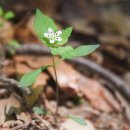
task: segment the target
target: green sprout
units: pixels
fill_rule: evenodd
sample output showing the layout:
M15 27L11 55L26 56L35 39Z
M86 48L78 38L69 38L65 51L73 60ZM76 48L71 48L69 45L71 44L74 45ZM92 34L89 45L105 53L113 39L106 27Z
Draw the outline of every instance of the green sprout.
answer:
M20 46L20 43L16 40L12 39L14 40L9 41L10 53L11 56L14 56L16 52L17 48L21 47Z
M6 13L2 7L0 7L0 28L1 30L4 26L5 21L7 21L13 18L14 18L15 15L14 15L13 11L7 11ZM1 19L2 17L2 21Z
M0 7L0 16L3 16L4 15L4 11L2 7Z
M82 118L71 115L68 115L68 118L78 123L79 124L84 126L87 125L86 121Z
M15 16L13 11L9 11L5 12L1 6L0 9L0 17L1 17L5 20L9 20L13 18L15 17L13 16Z
M72 27L69 27L65 29L61 30L58 29L55 23L52 19L45 15L38 9L37 8L35 18L34 27L38 37L43 43L43 44L49 48L52 56L53 62L53 64L51 65L44 66L28 73L23 76L20 80L20 82L19 86L22 87L30 87L36 80L36 79L39 75L41 73L46 69L49 67L53 67L55 75L55 77L57 88L56 92L57 104L55 115L55 120L57 123L57 119L59 100L59 90L57 78L57 74L55 66L57 65L57 62L55 62L54 56L60 56L60 61L66 59L72 59L77 57L84 56L88 55L94 51L100 46L98 45L83 45L76 48L73 48L69 43L68 45L68 40L71 35L72 31ZM66 44L67 42L67 46Z
M33 107L32 111L37 114L42 115L46 115L48 112L40 107L36 106L34 107Z
M5 21L7 21L13 18L14 18L15 14L14 15L13 11L9 11L5 12L1 6L0 9L0 18L1 18ZM2 23L0 19L0 29L3 28L4 24L3 21Z

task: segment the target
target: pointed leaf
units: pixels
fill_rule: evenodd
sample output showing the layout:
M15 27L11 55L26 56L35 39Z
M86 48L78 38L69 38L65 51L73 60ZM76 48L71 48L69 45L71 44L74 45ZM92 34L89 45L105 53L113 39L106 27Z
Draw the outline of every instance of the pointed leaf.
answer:
M62 29L62 34L60 36L62 39L63 40L57 43L57 44L61 45L65 43L67 43L68 40L72 32L72 27L69 27L67 28L63 30Z
M75 55L76 57L80 56L84 56L89 54L96 50L99 46L100 45L83 45L75 49Z
M9 12L5 13L4 18L7 20L11 19L12 17L13 19L15 15L14 14L12 11L7 11Z
M82 125L87 125L86 121L82 118L77 117L70 115L67 117L73 120L79 124Z
M34 71L29 72L23 76L20 80L20 82L19 86L22 87L28 87L32 85L33 83L34 85L34 81L35 82L37 77L38 77L40 73L49 67L50 66L45 66L41 68L39 68Z
M85 45L81 46L77 48L75 48L75 49L70 46L60 47L55 48L51 48L51 53L54 55L59 55L64 59L70 59L75 58L80 56L84 56L89 54L93 52L98 46L99 48L99 45Z
M42 13L38 8L36 11L36 13L34 25L35 30L39 38L46 44L50 43L49 42L48 39L44 38L43 34L44 35L45 32L46 34L48 32L48 28L51 28L55 31L57 31L57 28L53 20L47 16Z

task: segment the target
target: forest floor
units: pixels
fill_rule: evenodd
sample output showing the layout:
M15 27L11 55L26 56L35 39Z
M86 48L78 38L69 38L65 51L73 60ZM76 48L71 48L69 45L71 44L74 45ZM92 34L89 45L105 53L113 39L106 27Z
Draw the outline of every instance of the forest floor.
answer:
M86 40L88 44L95 43L100 43L100 48L90 55L90 56L62 62L56 66L56 70L57 70L60 95L57 119L57 123L55 123L56 95L56 86L54 72L52 68L47 69L45 72L41 73L32 87L23 89L19 88L19 79L26 73L34 70L39 67L50 64L52 64L52 59L48 50L37 38L33 28L34 18L34 14L29 15L29 17L24 19L19 22L9 21L3 21L1 18L0 21L4 22L4 26L0 31L0 99L0 130L74 130L130 130L130 62L130 25L129 18L118 10L111 10L102 12L97 12L94 5L92 9L88 9L90 13L86 13L84 18L79 18L86 8L90 6L85 4L81 10L79 3L73 5L78 11L77 18L75 19L73 8L69 14L65 9L66 5L69 9L68 3L64 1L63 9L60 14L56 13L55 6L47 14L51 16L55 15L54 17L57 22L59 27L61 28L67 25L74 26L74 31L70 40L70 44L75 47L79 45L83 45ZM87 125L83 125L79 124L69 117L70 115L73 117L77 117L82 118L86 121ZM16 42L14 39L19 41L16 47ZM55 57L55 61L60 58ZM65 18L62 17L63 14ZM96 17L97 15L101 17Z

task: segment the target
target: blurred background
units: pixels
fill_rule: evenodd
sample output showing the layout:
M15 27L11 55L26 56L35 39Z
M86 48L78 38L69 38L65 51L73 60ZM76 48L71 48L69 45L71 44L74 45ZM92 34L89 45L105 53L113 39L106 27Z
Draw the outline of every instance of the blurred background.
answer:
M36 37L34 35L33 26L34 14L37 7L44 12L44 14L48 15L56 20L57 23L60 28L63 28L67 26L73 26L74 30L70 42L73 44L86 44L97 43L102 44L99 50L98 55L95 56L96 60L101 64L126 79L129 74L130 68L130 57L129 59L130 53L130 27L129 8L130 4L129 0L85 0L77 1L79 0L54 0L56 1L50 0L40 0L42 1L34 0L18 0L20 1L14 0L0 0L0 4L6 11L10 10L14 12L15 16L11 21L13 25L14 32L12 32L9 37L7 33L6 42L14 38L15 38L22 43L29 42L29 43L37 41Z
M6 16L10 18L4 18L0 11L0 45L0 57L1 63L4 67L0 75L5 75L9 78L12 78L18 81L19 77L29 71L34 69L35 67L40 66L46 62L50 61L45 59L41 61L41 56L40 55L36 65L30 67L30 63L34 63L36 59L39 54L43 55L44 48L40 50L42 43L37 38L33 28L36 8L38 8L45 14L49 16L55 20L59 28L64 28L69 26L73 26L73 31L72 36L69 40L69 43L74 47L85 44L100 44L100 46L95 52L88 56L83 58L84 61L81 60L75 61L72 63L74 71L83 75L86 79L90 81L88 86L88 90L85 89L81 91L83 97L85 97L87 103L94 108L96 117L94 115L94 111L89 112L85 113L85 118L90 119L93 123L97 130L105 130L109 129L114 130L129 130L130 120L130 0L0 0L0 7L5 13L9 11L13 12L13 15ZM66 93L64 99L64 100L68 99L73 102L73 98L72 93L67 93L70 91L67 87ZM50 92L50 88L46 93L47 99L52 99L55 92ZM33 101L30 99L32 103L32 107L36 103L39 96ZM36 86L45 84L38 81L35 85ZM68 80L65 86L71 86L68 82L73 82ZM69 73L70 77L74 76L73 73ZM31 58L27 54L29 53L33 55ZM23 62L27 62L27 60L29 65L23 64ZM80 94L76 92L76 96L80 97ZM97 114L99 112L103 112L103 115ZM48 81L46 86L51 86ZM78 80L80 80L84 77L81 76ZM98 86L95 82L99 84L100 87L95 87ZM79 115L83 116L84 114L80 113ZM68 72L64 74L68 76ZM105 92L105 96L101 94ZM62 69L59 72L64 70L61 66ZM77 79L74 83L77 83ZM66 89L63 86L63 90ZM110 118L107 118L109 114ZM69 111L70 108L66 110ZM113 120L113 125L112 122L112 118ZM62 78L58 78L62 80ZM79 86L81 85L79 82Z

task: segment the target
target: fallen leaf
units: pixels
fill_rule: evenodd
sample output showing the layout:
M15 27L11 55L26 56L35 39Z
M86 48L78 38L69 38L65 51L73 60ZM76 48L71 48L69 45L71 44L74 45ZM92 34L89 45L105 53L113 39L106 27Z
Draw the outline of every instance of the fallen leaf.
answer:
M10 115L13 109L11 111L11 107L12 108L20 109L21 106L19 101L13 96L13 93L9 98L1 99L0 102L0 107L1 105L0 110L0 124L3 124L5 122L6 118L6 114Z
M93 106L102 111L106 112L117 111L121 111L121 108L118 102L108 90L104 88L104 86L100 84L100 83L96 81L83 76L83 75L78 72L70 65L64 62L61 62L60 64L56 66L57 71L58 79L59 84L64 91L65 89L65 93L70 96L75 94L76 91L78 93L80 90L86 98L90 101ZM49 68L50 71L53 76L54 76L53 69L51 68Z
M81 85L80 88L80 90L84 95L91 103L93 106L102 111L106 112L110 112L114 110L119 111L121 111L120 105L119 104L115 99L111 93L106 89L98 82L94 80L90 79L87 80L82 78L82 79L79 84Z

